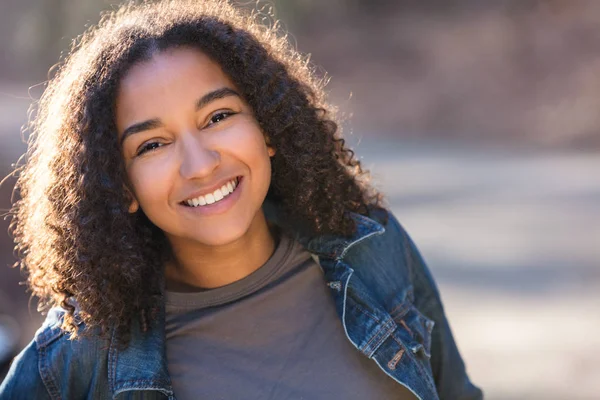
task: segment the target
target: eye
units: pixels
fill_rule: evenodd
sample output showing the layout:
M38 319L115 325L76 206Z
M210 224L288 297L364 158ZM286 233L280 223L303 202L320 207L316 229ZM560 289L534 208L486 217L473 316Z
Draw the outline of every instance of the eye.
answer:
M139 156L147 152L155 150L163 146L163 144L158 142L150 142L143 144L138 150L135 156Z
M207 125L208 126L215 124L224 120L237 113L230 111L218 111L212 115Z

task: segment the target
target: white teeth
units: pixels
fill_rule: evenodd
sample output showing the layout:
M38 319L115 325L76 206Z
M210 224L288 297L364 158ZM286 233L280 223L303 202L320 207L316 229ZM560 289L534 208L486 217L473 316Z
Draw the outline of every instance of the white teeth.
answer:
M192 199L186 200L186 204L193 207L202 206L209 204L212 204L221 200L227 196L234 191L237 186L237 178L228 182L220 188L217 189L212 193Z

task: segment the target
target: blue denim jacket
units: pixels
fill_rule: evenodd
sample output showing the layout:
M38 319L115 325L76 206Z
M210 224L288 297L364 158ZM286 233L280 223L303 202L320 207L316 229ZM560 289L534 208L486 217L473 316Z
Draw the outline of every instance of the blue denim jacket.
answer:
M416 398L424 400L447 399L455 400L482 399L482 392L470 382L444 313L439 294L431 274L410 238L391 214L384 228L382 218L353 215L358 228L353 237L322 236L298 240L318 258L348 339L358 350L378 365L382 371L415 394ZM117 349L115 340L106 340L87 336L73 341L59 328L63 309L53 308L29 345L16 357L6 378L0 387L0 399L165 399L175 399L168 372L165 352L164 309L146 333L134 324L131 344L124 350Z

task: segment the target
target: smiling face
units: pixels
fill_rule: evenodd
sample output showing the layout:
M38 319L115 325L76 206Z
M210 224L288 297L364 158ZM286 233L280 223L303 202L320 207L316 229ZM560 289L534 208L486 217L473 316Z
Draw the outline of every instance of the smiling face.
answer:
M127 173L131 183L134 197L132 209L140 207L149 219L165 233L171 244L176 246L185 243L212 246L229 244L253 232L265 223L261 207L269 187L271 173L270 160L273 150L267 147L263 134L248 104L241 98L233 84L218 65L200 51L190 48L179 48L159 52L150 59L133 66L121 81L116 100L116 123Z

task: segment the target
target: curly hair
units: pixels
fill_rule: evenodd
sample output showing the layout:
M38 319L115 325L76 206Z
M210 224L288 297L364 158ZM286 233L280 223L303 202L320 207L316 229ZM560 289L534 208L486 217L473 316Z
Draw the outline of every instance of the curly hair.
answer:
M91 28L77 40L49 83L39 103L36 117L31 121L27 162L20 169L16 187L22 198L13 205L10 229L14 237L20 266L28 272L28 284L33 294L40 298L39 310L58 305L66 310L62 328L76 338L80 321L107 337L114 330L122 343L128 343L133 322L137 320L145 330L163 300L164 265L169 249L163 233L141 213L128 213L131 198L115 124L115 100L120 80L134 64L149 59L157 52L179 46L192 46L211 57L232 80L252 109L266 139L277 151L272 160L271 184L267 197L314 235L329 233L349 236L356 230L348 211L367 215L381 206L382 196L369 185L368 176L342 138L333 108L325 102L325 80L317 78L307 60L291 46L276 24L264 25L256 12L243 12L223 0L171 1L126 4L117 10L103 15L98 25Z

